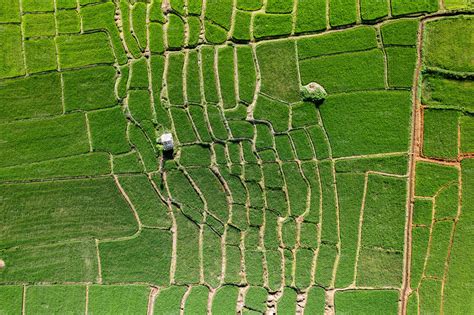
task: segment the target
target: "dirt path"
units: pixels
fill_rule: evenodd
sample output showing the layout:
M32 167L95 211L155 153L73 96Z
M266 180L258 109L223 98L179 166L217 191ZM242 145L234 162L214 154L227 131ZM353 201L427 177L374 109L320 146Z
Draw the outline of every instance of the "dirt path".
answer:
M411 292L410 282L411 268L412 234L412 220L414 204L415 188L415 169L417 157L419 157L421 152L421 140L423 128L422 113L418 98L419 81L422 64L422 52L424 25L425 21L421 21L419 27L417 41L417 56L416 67L414 76L412 93L413 111L411 138L411 143L409 169L408 197L407 198L407 213L405 233L405 249L404 272L403 276L400 313L405 315L408 297Z
M462 181L460 171L461 167L460 162L465 156L459 153L456 161L431 158L423 156L422 148L423 144L424 125L423 108L421 101L418 96L420 93L419 88L421 87L420 76L422 65L423 39L425 28L425 24L429 21L441 18L445 16L451 16L457 14L450 12L442 12L423 18L420 22L417 39L417 57L416 68L414 76L412 92L413 111L411 140L409 170L409 192L407 200L407 214L405 234L405 250L404 269L402 289L400 304L400 314L405 315L409 296L413 290L410 286L411 272L412 238L413 212L415 197L415 179L416 181L415 167L417 162L421 161L443 165L457 167L459 174L459 190L458 211L450 238L450 245L448 251L448 260L445 265L445 270L443 280L443 290L444 288L444 282L449 262L450 251L452 246L453 236L455 230L456 222L460 214ZM460 136L458 130L458 153L460 150ZM442 297L441 308L443 303Z

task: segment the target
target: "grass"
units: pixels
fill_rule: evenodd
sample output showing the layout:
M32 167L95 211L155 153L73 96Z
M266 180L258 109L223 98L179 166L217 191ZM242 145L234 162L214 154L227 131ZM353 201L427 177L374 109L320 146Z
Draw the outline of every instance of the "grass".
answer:
M434 74L435 75L425 75L423 78L422 99L422 103L432 107L443 108L451 108L469 112L474 112L474 107L469 100L474 96L474 83L469 80L458 80Z
M251 48L247 46L239 46L236 48L237 54L237 64L238 82L239 100L249 104L253 101L255 91L256 81L256 67L253 53Z
M311 282L311 270L313 258L314 254L312 250L302 249L298 249L296 253L296 266L295 283L298 288L306 288L310 286Z
M327 101L320 107L321 114L332 148L334 157L393 152L402 152L408 150L410 106L411 101L409 92L401 91L376 91L372 92L362 92L343 94L328 97ZM339 128L341 124L351 127L347 128ZM372 132L373 128L377 129L377 133Z
M410 281L412 288L418 288L419 286L424 268L425 260L427 253L429 239L429 235L430 231L429 228L423 227L415 227L412 231L412 245L411 268L412 273Z
M170 314L179 314L180 312L181 301L183 296L187 289L185 286L171 286L160 291L155 301L154 307L155 313Z
M28 73L33 73L46 71L50 70L54 70L57 68L55 46L53 39L38 39L36 40L29 40L25 42L25 53L27 61L27 69Z
M296 310L296 306L297 292L293 289L288 287L284 287L283 294L277 302L277 311L282 314L291 314Z
M177 49L181 48L184 44L185 37L184 30L184 22L180 16L174 14L170 14L169 17L169 25L167 34L168 44L168 48L173 49Z
M370 21L377 20L388 15L389 11L388 5L386 0L362 0L360 4L361 16L362 20L366 21Z
M385 50L387 55L388 63L388 83L390 87L401 88L410 88L413 84L413 79L416 62L416 56L417 54L415 48L397 47L387 47Z
M208 288L204 286L193 286L188 296L184 305L184 314L203 314L207 312L207 303L209 292Z
M284 103L268 98L264 96L259 96L257 102L256 109L255 107L254 117L257 119L264 120L270 123L273 129L277 132L282 132L288 130L289 107Z
M341 233L341 254L335 282L337 287L343 287L351 284L354 276L354 268L356 256L360 211L362 202L364 182L364 176L361 174L352 174L337 174L336 180L338 184L339 210L339 218Z
M230 29L231 22L232 8L232 0L210 0L206 2L206 8L205 17L219 25L226 30Z
M330 26L334 27L351 24L355 23L357 18L356 15L356 10L357 2L353 0L330 0L329 4L330 8L329 14Z
M74 33L79 33L80 31L80 18L78 14L75 10L61 10L57 12L57 24L58 32L59 34Z
M415 191L417 196L434 196L439 189L444 185L449 184L453 182L457 182L458 174L457 170L451 166L440 165L428 162L417 162L416 167L416 172L417 174L415 186Z
M19 7L19 3L18 3L14 0L3 0L1 1L0 2L2 7L5 8L0 14L0 21L4 23L13 22L20 22Z
M201 51L202 69L203 75L204 93L206 101L212 103L218 103L219 101L217 89L217 84L216 75L214 71L214 59L215 51L212 46L202 46Z
M343 32L337 32L315 36L301 38L297 40L298 50L298 59L304 59L345 52L364 50L368 50L377 47L375 28L368 26L358 26Z
M0 83L0 109L2 113L0 120L2 123L17 120L15 119L36 118L55 115L62 113L61 88L60 76L54 73L51 74L37 75L16 80L4 81ZM43 92L39 93L31 93L35 89Z
M115 4L109 2L91 6L85 6L81 7L82 26L85 31L90 31L98 29L103 29L107 30L116 57L119 64L124 64L127 62L127 58L125 50L121 40L119 32L114 20L115 10ZM139 57L140 51L136 42L131 36L131 32L124 32L124 37L127 43L128 48L135 57ZM124 27L127 31L129 25L128 15L128 11L123 11Z
M324 56L317 58L300 61L302 85L305 85L311 82L317 82L322 85L329 94L334 93L368 90L384 89L384 75L383 52L377 49L373 50L328 56Z
M23 52L21 46L21 30L19 25L7 24L2 24L0 27L0 39L6 48L0 60L0 79L18 76L25 74L25 67L23 61Z
M212 314L220 315L227 314L231 311L236 308L238 291L238 287L234 286L224 286L217 290L215 294L212 305Z
M432 231L431 246L429 250L429 254L426 267L425 268L425 274L428 276L439 277L443 277L450 241L451 232L453 227L453 222L438 222L435 223Z
M456 159L458 154L457 140L458 136L458 119L459 115L457 111L441 110L432 110L428 109L424 111L423 154L428 157L443 158L450 160Z
M460 134L461 142L461 149L460 147L461 152L465 153L470 152L474 152L474 122L471 116L462 116L460 119L460 126L461 130Z
M436 67L454 71L466 72L470 72L474 71L474 66L468 52L474 50L474 45L468 34L474 30L474 21L472 17L462 16L439 20L427 23L426 28L427 34L423 41L425 53L423 60L426 66Z
M168 72L166 73L166 77L168 97L170 104L175 105L184 105L183 90L183 74L184 58L184 54L180 52L176 53L169 54L168 59Z
M424 155L444 160L460 159L459 167L417 161L415 179L410 285L414 291L408 298L407 311L469 313L472 257L466 245L472 237L470 208L472 164L466 154L473 153L472 89L469 33L472 17L452 10L469 10L464 0L446 0L436 19L425 20L438 9L438 1L374 0L216 0L198 1L0 0L0 112L0 197L1 201L0 258L7 265L0 270L0 313L21 312L25 284L27 313L95 313L143 313L152 305L155 313L230 313L242 307L242 314L263 314L272 303L279 314L292 314L303 305L305 314L321 314L333 298L325 290L335 290L335 313L399 313L404 270L408 183L413 174L408 174L413 96L414 65L418 49L423 51L419 86L424 113ZM300 87L314 80L328 91L327 99L317 104L302 101ZM163 154L155 139L165 132L172 132L175 144L174 152ZM425 23L423 42L417 43L421 20ZM441 311L441 278L445 279L443 307ZM445 266L452 230L454 243ZM449 113L446 118L432 114Z
M234 74L236 70L234 66L234 48L230 46L225 46L217 50L218 56L218 73L224 109L236 107L236 100L235 89Z
M15 244L29 244L92 237L116 237L130 235L136 231L136 223L132 213L111 178L100 178L98 179L88 179L32 183L2 184L0 188L3 196L9 196L3 201L4 226L9 228L3 234L0 245L1 249ZM23 215L18 217L16 201L20 198L25 203L22 211ZM100 197L94 191L101 191L108 194Z
M419 23L418 19L399 19L383 24L381 27L381 33L383 40L383 45L403 45L412 46L416 45Z
M55 19L53 14L49 13L43 13L39 14L28 14L24 15L22 21L24 32L24 36L28 37L51 36L55 34Z
M50 282L56 283L71 282L90 282L97 281L97 259L95 249L95 245L93 241L84 241L82 242L76 242L20 248L15 248L7 250L0 250L0 253L6 265L5 269L0 272L0 283L4 284L11 283L27 283ZM2 295L2 306L4 300Z
M301 33L324 30L326 27L326 19L325 15L326 9L326 0L317 0L315 1L298 1L296 14L296 18L295 33Z
M445 286L445 294L444 311L449 309L455 312L464 310L469 311L474 310L474 304L468 293L469 288L473 283L472 277L466 277L467 273L471 272L472 266L474 261L474 257L468 246L465 246L465 241L473 238L472 224L473 222L473 205L474 193L473 186L474 160L466 159L461 163L463 187L462 188L462 212L456 227L456 232L454 235L450 261L450 267L447 274L447 280Z
M143 285L134 285L124 286L120 285L114 286L104 286L94 285L89 287L89 302L88 311L92 313L106 314L119 313L143 313L147 311L148 297L150 288Z
M78 35L64 35L57 38L56 40L59 57L59 63L62 68L74 68L92 64L113 63L115 60L112 50L109 44L109 40L107 34L104 32L99 32L95 33Z
M438 10L438 1L434 0L427 0L412 2L414 1L402 0L395 0L391 2L392 15L396 16L405 15L415 13L429 13L434 12Z
M377 175L368 175L368 182L367 195L365 203L362 231L362 246L382 248L403 251L404 241L404 237L403 228L405 224L405 206L406 180L397 178Z
M92 146L94 151L100 151L109 152L115 154L127 152L129 149L129 144L126 138L126 121L124 115L119 107L114 107L114 108L88 113L89 126L92 140ZM110 128L104 129L103 126L110 126Z
M171 233L167 231L155 229L144 229L136 238L119 241L103 242L99 243L99 249L101 257L102 276L104 283L110 284L128 282L138 282L151 283L157 285L169 285L169 273L171 253ZM129 268L133 265L133 273Z
M111 107L117 104L114 92L114 88L116 76L116 71L113 67L105 66L98 66L64 73L63 77L64 87L64 101L65 111L68 112L80 110L90 110Z
M0 293L2 297L2 304L0 307L0 313L6 314L21 313L22 309L22 302L23 288L20 286L8 286L4 285L0 287Z
M199 250L198 246L199 232L199 227L189 220L180 213L175 213L176 220L178 229L176 261L176 267L175 280L177 284L181 284L198 283L200 271L198 262L199 260Z
M171 224L167 206L156 193L150 183L147 177L143 175L136 176L122 176L118 178L120 183L127 193L139 216L142 223L147 226L157 228L169 228Z
M371 313L398 314L398 302L399 292L392 290L354 290L352 291L337 292L335 296L335 307L337 312L343 314L369 314Z
M2 142L0 145L1 150L0 157L0 166L4 167L34 162L38 162L57 158L70 156L89 152L89 146L87 137L86 124L84 115L78 113L39 120L24 120L0 125L0 131Z
M234 30L232 34L232 36L235 40L240 41L249 41L251 38L251 34L250 30L251 20L252 15L249 12L237 10L234 22Z
M63 313L78 314L85 312L86 290L84 286L65 286L55 285L53 286L33 286L27 287L26 294L25 311L29 313L40 314ZM67 299L63 298L67 295Z
M80 155L43 161L35 163L18 165L4 168L0 168L0 181L21 180L38 180L64 177L85 176L92 176L108 174L111 172L110 161L109 155L105 153L90 153ZM81 168L77 168L77 165L81 165ZM116 169L115 164L113 169Z
M292 23L292 16L289 14L269 14L257 13L254 18L254 23L253 27L254 31L253 35L257 39L267 38L271 37L288 35L291 33Z

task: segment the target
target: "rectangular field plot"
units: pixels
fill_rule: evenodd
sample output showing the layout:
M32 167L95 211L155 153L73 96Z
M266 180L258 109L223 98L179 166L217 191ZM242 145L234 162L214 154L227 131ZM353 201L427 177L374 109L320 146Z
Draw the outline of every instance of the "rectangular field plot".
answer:
M411 104L410 92L398 91L375 91L373 92L359 92L329 96L325 102L320 108L323 122L327 131L332 148L334 157L393 152L402 152L408 150L409 138L409 127ZM341 124L347 127L341 129Z
M144 285L98 286L92 285L89 289L89 299L88 312L91 314L146 314L147 312L148 299L150 288Z
M84 110L89 110L107 107L110 107L116 104L116 101L114 93L114 88L116 76L116 70L112 67L101 66L90 68L65 72L63 76L64 80L64 95L65 111Z
M343 31L320 35L301 38L297 40L298 52L298 57L300 60L309 58L338 53L373 49L377 47L376 34L375 28L368 26L359 26Z
M55 285L53 286L31 286L27 287L26 293L25 310L27 314L80 314L85 312L86 302L86 286L69 286Z
M93 241L86 241L54 245L44 245L21 248L16 248L5 250L0 250L0 255L5 263L5 268L0 271L0 283L15 283L20 282L24 283L45 282L89 282L96 281L98 274L97 259L95 245Z
M21 165L0 168L0 181L23 180L36 180L75 176L90 176L108 174L111 172L111 168L109 155L105 153L91 153L74 156ZM80 168L76 167L80 164Z
M23 286L8 286L2 285L4 286L0 286L0 295L2 302L0 305L0 314L20 314L22 311L22 306Z
M158 285L169 285L169 276L171 256L171 232L155 229L144 229L137 237L130 239L118 241L102 242L99 245L102 267L102 275L105 283L140 282L151 283Z
M422 89L422 100L423 104L430 106L442 108L452 108L473 113L474 111L474 105L472 101L474 98L474 81L466 79L464 80L458 80L434 74L435 75L424 75Z
M0 82L0 110L2 114L0 117L0 122L6 122L18 119L32 118L36 118L44 116L48 116L57 115L62 113L60 76L56 73L32 76L28 77Z
M352 291L347 291L337 292L335 296L335 309L338 314L398 314L398 303L399 293L394 290L354 290Z
M0 79L18 76L25 74L25 67L23 59L23 54L21 46L22 45L21 30L19 25L2 24L0 27L0 40L2 43L2 53L0 59Z
M295 52L295 45L294 41L286 40L278 41L261 44L257 46L257 56L260 68L262 80L262 92L266 93L283 101L292 102L300 100L299 94L298 77Z
M83 114L78 113L41 120L27 120L4 124L0 124L0 167L10 166L27 163L36 162L63 157L85 153L89 151L89 147L86 128L86 122Z
M300 67L302 84L304 85L314 81L324 86L328 93L347 92L351 91L384 89L384 71L383 54L381 50L376 49L360 52L352 52L352 53L323 56L317 58L304 60L300 61Z
M426 24L426 35L424 38L423 48L425 53L423 61L426 66L461 72L474 72L474 64L472 61L472 52L474 49L474 42L470 36L474 30L474 18L471 16L465 16L461 15L459 16L431 21Z
M459 114L457 111L449 110L438 110L426 109L424 112L423 146L423 155L429 157L438 158L442 158L450 160L456 159L458 154L458 120Z
M109 38L106 32L95 33L76 35L64 35L57 38L56 41L58 46L59 60L62 68L73 68L92 64L113 63L115 59L114 58L113 52L109 42Z
M466 311L470 312L474 310L474 302L472 298L471 289L474 284L474 281L472 276L474 263L474 255L472 249L467 243L472 244L474 237L474 232L472 228L474 223L474 159L466 159L461 163L462 175L462 206L460 218L457 224L452 247L450 262L445 289L443 308L444 312L462 313Z
M3 197L2 208L4 229L0 233L0 248L27 243L32 243L72 239L82 237L115 237L133 234L136 230L136 223L131 211L111 178L59 181L39 183L0 185L0 193Z

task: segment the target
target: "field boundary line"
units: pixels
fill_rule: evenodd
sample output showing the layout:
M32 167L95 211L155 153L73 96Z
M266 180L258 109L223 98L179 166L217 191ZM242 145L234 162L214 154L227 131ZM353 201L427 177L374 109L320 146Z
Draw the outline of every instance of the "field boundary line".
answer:
M363 193L361 202L361 206L359 211L359 215L358 236L357 241L356 254L354 264L354 268L353 281L351 285L348 287L356 287L357 273L359 259L362 243L362 232L364 212L366 201L368 186L368 180L369 174L367 171L364 175L364 182Z
M161 289L160 288L155 286L151 286L150 291L148 298L147 313L147 315L153 315L154 311L154 305L157 297L160 292Z
M97 239L95 239L95 247L97 259L97 271L98 273L97 278L97 282L100 284L102 284L102 268L100 254L99 244L99 240Z

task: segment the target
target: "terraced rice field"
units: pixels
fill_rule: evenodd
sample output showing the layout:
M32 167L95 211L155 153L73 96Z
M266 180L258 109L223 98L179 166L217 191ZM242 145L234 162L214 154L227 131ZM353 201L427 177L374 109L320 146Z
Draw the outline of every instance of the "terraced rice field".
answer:
M0 279L0 314L465 314L474 314L474 229L474 6L467 0L7 0L0 0ZM324 101L313 102L303 98L300 88L315 81L328 92ZM164 154L156 139L169 131L176 145L172 154Z

